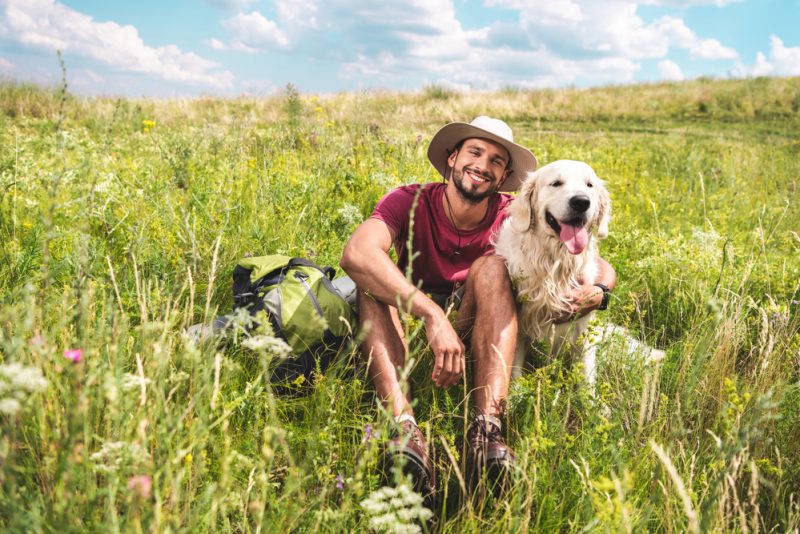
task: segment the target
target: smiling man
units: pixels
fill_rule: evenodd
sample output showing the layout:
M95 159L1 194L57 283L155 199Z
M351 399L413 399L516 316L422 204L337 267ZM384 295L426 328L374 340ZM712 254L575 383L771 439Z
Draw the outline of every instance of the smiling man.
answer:
M407 351L398 308L424 321L427 339L434 356L432 379L438 387L449 387L460 381L465 370L465 347L462 338L470 342L475 416L468 431L465 455L476 476L486 470L492 478L506 473L515 457L502 435L503 402L507 395L517 336L516 302L503 258L494 255L491 241L506 215L506 210L513 197L502 192L516 190L527 173L537 169L536 157L526 148L514 143L511 129L501 120L481 116L469 123L450 123L438 131L430 143L427 157L446 182L402 186L383 196L370 217L355 230L345 249L340 265L357 284L359 321L366 334L361 349L368 363L368 374L378 394L394 416L398 426L387 451L389 462L402 455L419 491L426 493L435 490L434 470L427 453L427 446L412 411L410 394L403 394L398 371L405 363ZM574 311L596 309L603 298L592 285L574 296ZM605 270L599 279L613 288L615 275L604 261ZM446 314L452 309L457 309L458 333ZM393 245L398 257L396 265L387 254Z

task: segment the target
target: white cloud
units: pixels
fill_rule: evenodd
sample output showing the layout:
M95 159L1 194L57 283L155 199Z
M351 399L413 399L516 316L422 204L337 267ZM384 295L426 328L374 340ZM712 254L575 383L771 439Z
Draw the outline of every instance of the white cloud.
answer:
M770 53L768 58L761 52L757 53L755 64L749 66L742 64L738 64L731 72L735 77L763 76L771 75L780 76L796 76L800 75L800 47L786 47L783 42L779 37L772 35L770 39Z
M671 17L664 17L655 22L660 33L668 38L675 47L689 50L692 57L702 59L737 59L738 55L736 51L730 48L725 47L718 41L714 39L704 39L698 38L694 31L693 31L686 26L682 19Z
M657 66L661 79L668 81L679 81L685 78L682 70L679 65L672 61L667 59L659 62Z
M114 22L99 22L54 0L3 0L6 6L5 19L0 30L0 36L32 47L70 52L89 58L122 71L141 73L172 81L223 89L232 87L233 75L228 71L214 70L220 65L190 52L183 52L177 46L171 45L155 48L147 46L140 37L136 28L129 25L120 25Z
M276 23L266 18L258 12L252 12L248 14L240 13L222 22L222 26L233 34L234 38L228 48L234 50L253 52L258 49L285 48L289 47L289 41L285 34L278 27Z
M8 73L14 70L14 64L10 61L4 58L0 57L0 73Z

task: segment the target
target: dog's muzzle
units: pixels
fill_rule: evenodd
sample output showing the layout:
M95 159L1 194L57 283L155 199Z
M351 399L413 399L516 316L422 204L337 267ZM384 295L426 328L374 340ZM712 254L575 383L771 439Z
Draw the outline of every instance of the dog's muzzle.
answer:
M576 213L584 213L588 210L591 205L591 201L589 197L585 195L575 195L569 199L568 204L571 210Z

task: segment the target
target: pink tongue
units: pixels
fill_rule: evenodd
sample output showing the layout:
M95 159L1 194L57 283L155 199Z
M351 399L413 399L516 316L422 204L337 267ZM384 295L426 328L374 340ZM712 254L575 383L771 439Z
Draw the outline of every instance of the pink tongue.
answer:
M571 254L580 254L586 246L588 242L588 233L585 227L576 227L561 223L560 239L565 245Z

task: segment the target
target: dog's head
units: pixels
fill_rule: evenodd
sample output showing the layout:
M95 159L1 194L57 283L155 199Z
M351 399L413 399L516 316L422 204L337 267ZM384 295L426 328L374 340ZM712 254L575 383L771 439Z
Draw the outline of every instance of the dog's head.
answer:
M589 232L594 231L599 239L607 236L610 217L610 200L604 182L598 178L593 169L587 163L571 160L559 160L542 167L534 173L529 174L523 184L519 195L510 208L511 226L520 233L531 230L549 232L562 243L571 254L581 254L589 242Z

